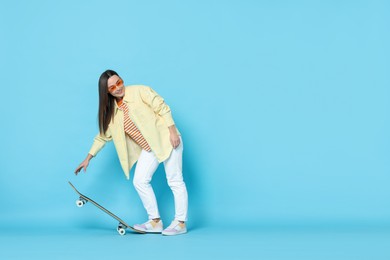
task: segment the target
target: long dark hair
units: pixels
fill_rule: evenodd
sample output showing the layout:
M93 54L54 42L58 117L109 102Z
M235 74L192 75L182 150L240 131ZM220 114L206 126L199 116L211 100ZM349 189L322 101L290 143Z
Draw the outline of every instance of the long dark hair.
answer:
M115 99L108 91L108 86L107 82L110 77L115 75L119 76L115 71L111 70L106 70L106 71L102 73L99 79L98 88L99 86L99 110L98 114L99 124L99 130L101 134L105 134L108 128L108 126L113 116L115 104Z

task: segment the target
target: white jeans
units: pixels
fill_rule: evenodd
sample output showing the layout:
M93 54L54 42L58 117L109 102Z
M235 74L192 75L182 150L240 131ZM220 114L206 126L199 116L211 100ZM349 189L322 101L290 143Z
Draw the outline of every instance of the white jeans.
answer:
M140 197L144 207L146 209L149 219L160 218L156 198L150 182L159 164L157 159L154 154L153 151L149 152L142 150L137 163L134 176L133 183ZM163 162L169 187L170 187L174 195L175 215L175 219L182 221L187 221L188 202L188 198L186 186L183 180L182 169L182 162L183 144L181 136L179 136L181 141L178 147L172 150L170 157Z

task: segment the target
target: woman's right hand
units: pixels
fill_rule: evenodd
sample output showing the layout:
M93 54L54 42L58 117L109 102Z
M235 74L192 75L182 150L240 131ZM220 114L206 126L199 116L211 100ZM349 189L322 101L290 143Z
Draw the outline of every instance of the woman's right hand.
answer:
M92 155L88 154L87 158L77 167L74 173L77 175L81 170L82 169L84 169L84 172L86 172L86 170L89 164L89 162L92 157Z

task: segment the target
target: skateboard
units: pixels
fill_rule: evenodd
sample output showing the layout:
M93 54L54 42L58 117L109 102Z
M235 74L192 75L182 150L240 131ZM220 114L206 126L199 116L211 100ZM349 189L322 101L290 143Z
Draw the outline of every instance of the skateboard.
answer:
M124 221L114 214L93 200L86 196L80 193L70 181L68 181L73 190L80 196L78 200L77 199L76 204L78 207L82 207L88 202L90 202L98 208L100 209L115 219L120 222L119 223L117 229L118 233L122 236L126 234L126 229L128 228L135 232L143 234L147 232L145 232L140 230L138 230L129 225Z

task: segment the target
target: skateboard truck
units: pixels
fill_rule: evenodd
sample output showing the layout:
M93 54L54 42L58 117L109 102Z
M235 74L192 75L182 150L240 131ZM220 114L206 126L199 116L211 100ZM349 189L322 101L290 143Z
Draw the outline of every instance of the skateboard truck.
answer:
M126 226L124 224L120 223L119 223L117 228L117 232L121 235L122 235L122 236L126 234Z

